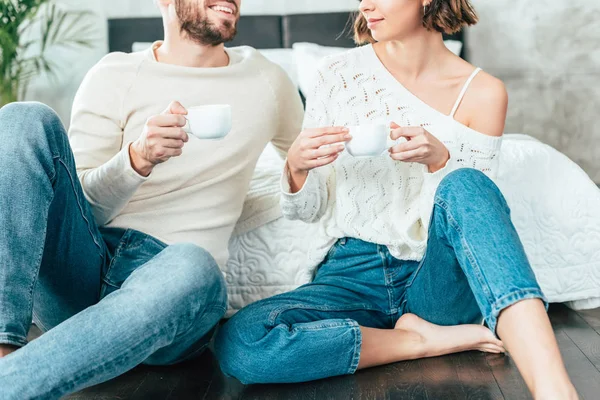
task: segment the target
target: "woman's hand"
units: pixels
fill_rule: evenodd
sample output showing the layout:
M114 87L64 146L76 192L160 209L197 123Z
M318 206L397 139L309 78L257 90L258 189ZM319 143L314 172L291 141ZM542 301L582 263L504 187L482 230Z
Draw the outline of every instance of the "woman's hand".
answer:
M290 185L293 193L298 192L304 185L307 175L310 170L330 164L336 160L341 152L345 149L345 143L352 139L348 129L343 127L331 127L327 128L307 129L300 134L295 141L288 152L288 158L287 162L290 175Z
M391 139L396 140L402 137L407 138L406 142L393 146L390 150L390 155L392 159L405 162L415 162L429 166L429 172L432 173L444 168L450 157L449 151L444 144L422 127L402 127L392 122L392 127Z

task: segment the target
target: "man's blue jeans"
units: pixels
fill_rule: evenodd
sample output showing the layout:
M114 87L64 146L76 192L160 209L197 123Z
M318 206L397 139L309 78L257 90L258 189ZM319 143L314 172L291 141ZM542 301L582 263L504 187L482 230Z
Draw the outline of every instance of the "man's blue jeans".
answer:
M66 133L56 114L48 107L35 103L16 103L0 109L0 344L25 346L0 361L0 399L55 398L113 378L142 363L153 365L169 365L198 356L206 347L218 322L226 311L226 289L223 277L212 256L193 244L177 244L169 246L143 233L133 230L98 228L77 177L75 164ZM39 327L47 333L27 345L26 338L33 316Z
M362 339L360 326L390 330L402 314L413 313L430 322L441 325L453 325L486 322L495 333L498 315L504 309L524 299L544 298L510 218L510 212L504 198L494 183L481 172L471 169L461 169L448 175L441 183L436 194L426 254L421 262L403 261L393 258L385 246L345 238L338 241L319 268L313 282L294 291L255 303L242 310L223 326L216 338L215 349L223 371L245 383L279 383L308 381L355 372L359 364Z

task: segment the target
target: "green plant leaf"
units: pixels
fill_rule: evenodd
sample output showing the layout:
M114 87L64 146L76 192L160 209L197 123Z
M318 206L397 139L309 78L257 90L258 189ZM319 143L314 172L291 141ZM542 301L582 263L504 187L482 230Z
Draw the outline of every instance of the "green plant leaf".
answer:
M41 74L45 74L52 80L56 79L59 65L50 61L47 55L58 47L73 49L91 47L94 39L94 27L90 21L90 17L95 14L88 11L79 11L67 10L61 7L53 0L0 0L0 88L1 94L0 103L4 103L6 98L16 98L23 95L32 79Z

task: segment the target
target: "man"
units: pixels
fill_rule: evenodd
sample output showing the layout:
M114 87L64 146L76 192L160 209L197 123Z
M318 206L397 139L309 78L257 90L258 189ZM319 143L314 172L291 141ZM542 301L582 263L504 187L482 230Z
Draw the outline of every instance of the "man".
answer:
M108 55L88 73L75 99L69 139L54 112L41 104L29 103L11 104L0 110L0 136L2 143L0 186L0 399L55 398L116 377L141 363L166 366L195 357L204 350L226 308L226 286L219 268L226 263L228 241L241 211L255 164L269 140L284 154L300 131L303 111L297 91L283 71L249 48L225 49L224 44L235 36L241 0L157 0L164 20L165 40L154 44L146 53ZM206 104L230 104L233 111L233 129L222 141L201 140L184 133L186 107ZM26 337L32 316L41 329L48 332L28 345Z

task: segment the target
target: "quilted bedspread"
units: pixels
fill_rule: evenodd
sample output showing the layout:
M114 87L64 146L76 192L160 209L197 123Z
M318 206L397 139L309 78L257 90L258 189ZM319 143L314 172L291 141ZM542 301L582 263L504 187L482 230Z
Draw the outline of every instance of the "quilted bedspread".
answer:
M503 143L499 175L496 181L511 207L513 221L522 240L527 254L543 291L551 302L563 302L575 309L600 307L600 191L581 168L561 153L529 136L520 134L506 134ZM267 148L258 164L242 214L229 245L230 258L224 271L229 288L229 316L251 302L293 289L310 281L315 267L315 261L323 258L331 239L322 235L319 225L282 219L279 209L279 181L283 164L272 148Z

